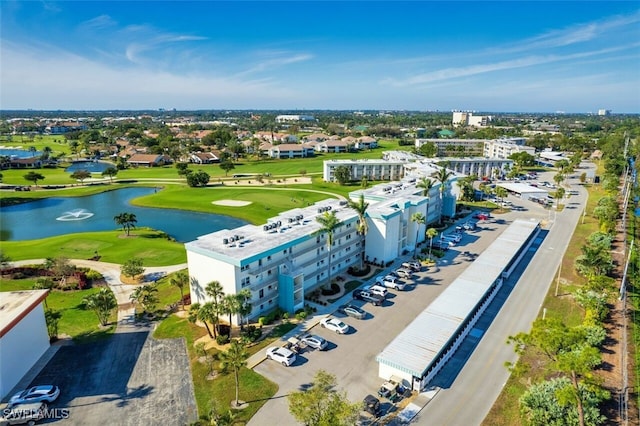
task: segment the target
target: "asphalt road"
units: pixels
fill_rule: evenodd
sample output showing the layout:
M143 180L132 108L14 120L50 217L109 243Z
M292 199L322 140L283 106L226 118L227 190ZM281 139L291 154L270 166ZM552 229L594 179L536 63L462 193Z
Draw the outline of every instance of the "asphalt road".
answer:
M421 425L480 425L495 402L510 374L504 366L505 361L513 362L517 360L512 346L505 344L508 336L528 331L533 321L539 313L550 284L555 285L559 265L575 228L583 212L587 197L587 191L577 184L577 180L571 179L572 190L578 190L580 194L571 196L566 202L566 208L558 213L543 211L531 202L512 199L515 204L527 207L527 211L510 213L508 217L535 217L545 220L552 220L539 248L534 253L528 265L516 282L517 276L512 276L506 285L515 286L495 317L485 330L479 329L483 334L470 356L461 364L462 368L449 386L440 390L437 394L419 414L412 424ZM539 179L553 182L551 173Z

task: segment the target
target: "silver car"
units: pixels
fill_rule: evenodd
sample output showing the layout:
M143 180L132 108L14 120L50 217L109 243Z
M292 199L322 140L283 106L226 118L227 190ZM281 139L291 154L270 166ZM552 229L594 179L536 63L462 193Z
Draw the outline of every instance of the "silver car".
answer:
M322 350L326 349L329 343L323 338L317 335L311 335L307 334L307 335L302 336L300 340L305 344L313 349Z

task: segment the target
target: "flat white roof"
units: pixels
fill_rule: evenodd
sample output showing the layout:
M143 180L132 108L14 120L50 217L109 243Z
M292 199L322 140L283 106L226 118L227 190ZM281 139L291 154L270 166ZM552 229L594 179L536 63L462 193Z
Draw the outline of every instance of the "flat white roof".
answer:
M538 221L528 221L519 219L515 221L455 280L377 356L376 361L417 377L422 377L432 363L455 335L457 331L491 286L500 276L514 256L538 225Z
M515 192L520 194L525 193L532 193L547 194L549 191L524 183L498 183L497 185L506 189L509 191Z
M24 291L18 291L0 292L0 338L6 334L37 306L44 300L50 290L28 290Z

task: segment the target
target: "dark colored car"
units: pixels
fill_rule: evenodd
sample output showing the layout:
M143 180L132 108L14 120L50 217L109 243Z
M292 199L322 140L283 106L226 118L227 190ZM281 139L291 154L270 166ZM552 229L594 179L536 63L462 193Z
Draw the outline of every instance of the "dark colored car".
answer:
M380 415L381 405L379 399L372 395L367 395L363 401L363 407L365 411L377 417Z
M376 294L363 290L353 290L352 297L356 300L361 300L372 303L377 306L382 305L384 302L385 298Z

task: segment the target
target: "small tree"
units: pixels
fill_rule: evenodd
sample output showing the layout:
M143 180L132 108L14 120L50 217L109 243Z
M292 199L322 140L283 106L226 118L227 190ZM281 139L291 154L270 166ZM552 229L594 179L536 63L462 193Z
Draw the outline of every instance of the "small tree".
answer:
M205 186L209 183L210 179L210 175L202 170L197 170L199 171L188 173L187 176L187 184L191 187L201 187Z
M113 183L113 178L117 175L118 171L117 168L113 167L110 167L108 168L102 172L102 176L104 177L105 176L109 177L110 181L110 183Z
M187 175L192 171L188 169L188 163L184 162L177 162L175 165L176 168L179 175L182 176Z
M335 376L323 370L318 370L315 375L311 386L303 391L291 392L288 397L289 403L289 410L296 420L307 426L322 426L326 425L337 426L350 426L356 423L362 405L350 403L345 392L339 392L335 390L336 382Z
M340 185L344 185L348 183L351 179L351 169L346 166L343 165L336 167L334 171L334 178Z
M177 271L170 280L171 285L178 288L180 292L180 301L182 310L184 310L184 288L189 285L189 276L187 270Z
M233 371L235 380L235 400L233 404L234 407L238 407L242 404L239 399L239 372L241 368L246 366L249 355L245 347L241 342L234 340L227 351L219 353L221 370L226 371L230 369Z
M94 311L96 314L102 326L108 325L109 318L113 310L117 308L118 304L115 296L109 288L103 288L98 292L88 296L83 299L86 308Z
M228 159L221 161L219 165L221 169L225 172L225 176L227 176L229 171L235 169L235 165L234 165L232 160Z
M58 336L58 327L59 321L62 316L59 311L54 311L49 309L45 309L45 318L48 334L51 341L56 340Z
M78 180L83 184L84 180L90 177L91 177L91 173L89 171L85 170L76 170L70 175L71 179Z
M126 260L124 264L121 265L121 272L125 277L134 278L138 276L143 274L145 270L142 265L143 265L143 260L139 258L134 257Z
M23 176L25 180L32 182L37 186L37 182L46 179L43 175L39 173L34 171L29 172Z
M159 301L157 294L158 290L155 284L148 284L136 288L134 292L130 296L131 301L142 306L144 312L152 313L154 312Z
M414 253L414 258L417 256L418 242L420 227L424 224L426 223L426 219L424 215L419 212L415 212L411 217L411 221L416 223L416 235Z

